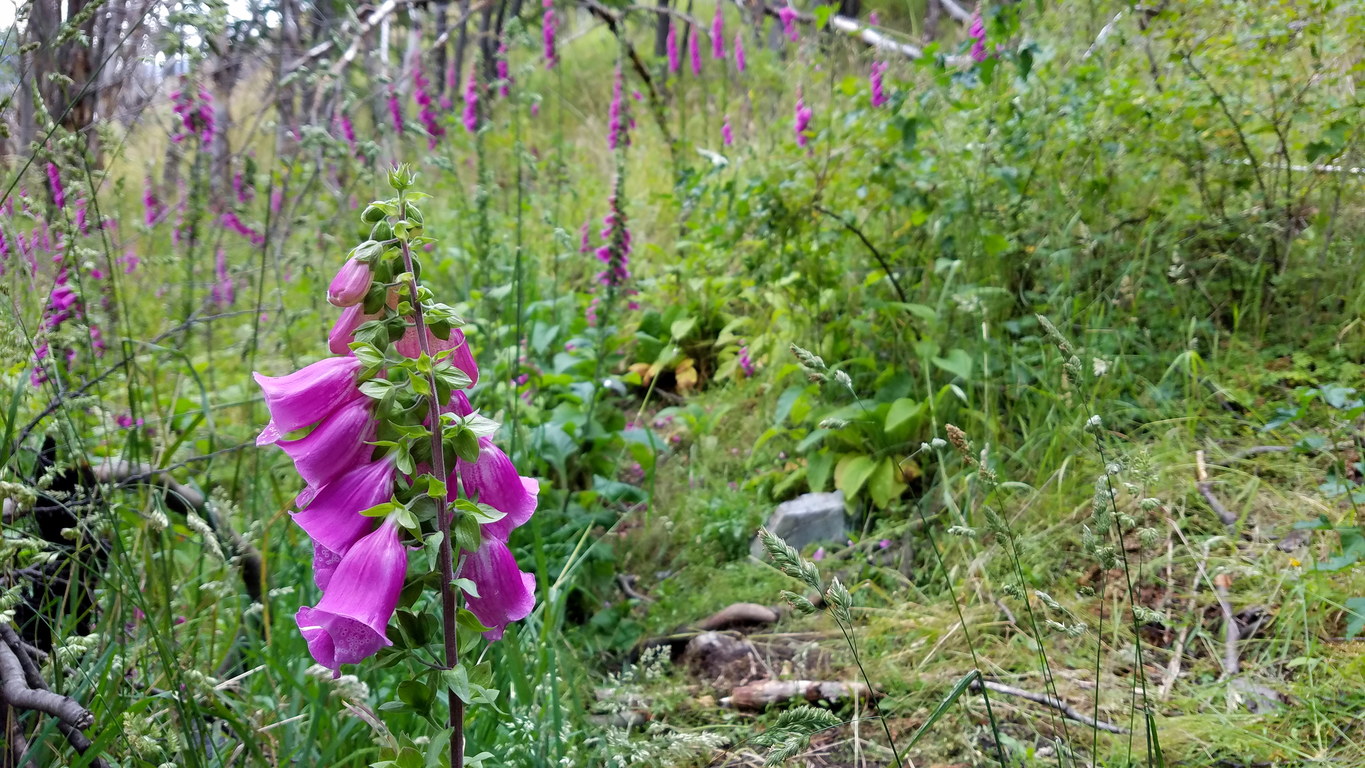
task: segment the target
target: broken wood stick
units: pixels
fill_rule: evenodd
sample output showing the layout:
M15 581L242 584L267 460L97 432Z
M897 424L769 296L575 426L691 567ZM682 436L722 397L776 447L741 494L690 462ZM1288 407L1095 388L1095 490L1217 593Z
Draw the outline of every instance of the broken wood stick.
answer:
M1054 709L1069 719L1097 729L1116 734L1127 734L1128 730L1120 726L1097 720L1081 713L1065 702L1052 696L1038 693L991 681L983 681L979 679L972 682L971 686L975 691L984 686L987 690L1028 700Z
M1231 528L1237 524L1239 516L1225 507L1212 491L1212 483L1209 481L1203 449L1196 452L1196 489L1225 526Z
M732 692L730 696L722 698L720 702L722 706L753 711L762 710L770 706L798 699L813 703L820 701L835 703L846 699L869 700L872 692L863 683L851 682L795 680L775 680L769 679L737 687Z

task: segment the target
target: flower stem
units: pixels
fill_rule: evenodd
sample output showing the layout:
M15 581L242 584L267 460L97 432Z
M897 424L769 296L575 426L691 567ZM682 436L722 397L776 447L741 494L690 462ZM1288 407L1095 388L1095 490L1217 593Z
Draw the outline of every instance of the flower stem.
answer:
M441 534L438 557L441 574L441 595L445 661L447 668L454 669L458 663L457 624L457 595L453 587L454 569L452 543L452 522L445 495L440 495L436 499L438 529ZM432 467L436 476L444 482L448 481L444 455L440 404L434 395L438 390L434 370L428 370L427 376L431 394L428 398L431 432ZM408 287L420 351L430 359L431 354L428 336L426 332L412 255L406 238L399 240L405 269L410 276ZM464 703L453 689L448 689L450 740L450 765L454 768L462 768L464 763L463 726ZM406 218L406 204L400 193L400 218Z

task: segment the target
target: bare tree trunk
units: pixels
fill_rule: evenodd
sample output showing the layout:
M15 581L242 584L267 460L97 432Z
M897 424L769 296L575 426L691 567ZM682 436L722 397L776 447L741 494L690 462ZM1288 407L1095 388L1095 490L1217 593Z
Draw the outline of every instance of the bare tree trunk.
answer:
M290 153L297 140L296 88L292 82L285 83L284 62L292 60L299 52L298 15L297 0L279 0L279 10L281 18L280 27L280 36L277 50L275 86L277 91L276 96L277 120L277 149L281 154Z
M654 53L656 57L661 58L667 54L667 34L672 17L667 13L661 12L656 14L655 27ZM657 8L664 9L669 9L669 0L658 0Z
M461 0L459 8L459 22L460 26L455 49L454 61L450 64L447 73L447 83L452 101L456 98L463 80L463 65L468 42L468 15L470 7L470 0Z
M448 64L448 42L442 42L433 53L434 83L437 96L446 95L446 87L445 74ZM441 2L434 7L434 34L437 41L448 32L448 13L449 3Z
M942 7L938 0L927 0L926 11L923 28L923 37L925 42L931 42L937 38L939 22L943 12Z

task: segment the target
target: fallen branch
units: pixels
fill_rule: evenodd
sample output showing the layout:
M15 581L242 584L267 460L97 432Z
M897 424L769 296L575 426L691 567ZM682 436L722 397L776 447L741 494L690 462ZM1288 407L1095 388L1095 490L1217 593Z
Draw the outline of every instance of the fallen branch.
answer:
M764 680L735 688L730 696L722 698L720 702L722 706L754 711L765 709L769 706L797 699L813 703L823 700L832 703L847 699L869 700L871 693L865 684L853 682L793 680L789 681L775 680Z
M1120 726L1103 721L1098 721L1077 711L1070 705L1052 696L1033 692L991 681L978 680L972 682L971 686L975 691L984 686L988 690L1002 694L1022 698L1054 709L1069 719L1097 729L1116 734L1127 734L1128 730Z
M1213 492L1212 484L1209 480L1203 451L1196 451L1196 489L1225 526L1229 528L1234 528L1239 519L1238 515L1226 508Z
M83 755L93 744L83 731L94 723L94 715L71 698L50 691L39 675L37 667L29 657L17 633L6 623L0 626L0 697L9 708L43 713L56 718L58 727L72 747ZM107 768L107 764L97 756L89 763L96 768Z
M1227 679L1237 674L1240 670L1240 654L1239 649L1240 631L1229 601L1229 590L1232 580L1231 574L1224 572L1216 575L1213 580L1216 598L1224 618L1224 648L1223 673L1220 679Z

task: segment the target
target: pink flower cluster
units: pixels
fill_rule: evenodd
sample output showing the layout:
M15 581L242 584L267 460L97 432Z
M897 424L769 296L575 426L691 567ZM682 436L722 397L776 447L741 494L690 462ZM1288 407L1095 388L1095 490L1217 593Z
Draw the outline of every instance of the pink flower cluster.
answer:
M987 36L984 22L979 9L973 15L968 35L974 40L970 53L971 57L978 63L985 61L989 56L985 46L985 41Z
M743 374L746 378L750 378L754 376L756 368L751 358L746 344L741 343L738 353L738 364Z
M553 0L542 0L544 11L542 20L543 34L543 51L547 70L555 67L558 61L557 40L558 20L553 7Z
M710 32L712 51L712 58L718 60L723 60L725 57L724 42L724 19L721 3L717 3L711 26Z
M743 41L743 29L742 27L734 34L733 49L734 59L736 68L739 73L743 73L746 69L747 65L747 60L746 53Z
M229 307L235 300L235 285L229 270L225 250L221 246L216 250L215 263L215 281L212 287L210 297L214 305L221 309Z
M611 288L618 288L624 285L630 276L629 267L629 259L632 249L632 237L627 225L626 215L620 204L618 193L613 193L609 199L608 212L603 219L603 227L599 234L603 244L596 249L595 253L598 260L604 264L605 268L597 277L599 284Z
M798 96L794 112L794 130L798 146L804 147L808 146L809 138L807 132L813 116L813 112L806 104L803 96Z
M798 13L795 8L788 5L784 5L779 9L778 14L784 33L791 42L799 42L799 37L796 28L795 23Z
M173 142L179 143L189 136L196 136L204 146L211 144L215 131L215 119L211 96L208 91L201 87L196 91L191 88L187 78L182 76L180 88L171 94L174 114L179 118L180 124L170 138Z
M615 150L619 147L628 145L629 141L622 118L625 107L622 100L623 92L623 73L619 64L615 71L613 89L613 96L609 106L608 125L608 149Z
M391 85L389 89L389 94L387 100L387 104L393 129L400 137L404 132L405 123L401 105L395 88Z
M668 72L675 75L680 69L680 57L677 39L677 27L675 23L670 22L666 36L666 55L668 66Z
M463 93L464 107L462 115L462 121L466 131L472 134L478 130L479 124L479 85L476 72L476 66L471 68Z
M362 304L373 283L370 265L350 258L329 286L328 301L344 309L331 335L330 347L336 354L283 377L254 376L263 391L271 419L257 439L257 445L276 444L290 457L306 485L296 498L293 519L312 541L314 580L323 595L315 606L301 606L295 619L314 659L339 675L341 664L356 664L392 644L386 633L407 575L407 546L394 514L379 521L362 513L392 499L399 476L395 452L375 456L374 441L379 423L374 413L375 401L360 391L361 364L348 347L359 324L384 314L365 316ZM467 606L488 630L485 634L489 640L500 639L507 625L528 616L535 604L535 576L520 570L507 544L511 532L529 520L537 505L539 486L534 478L520 477L509 458L487 438L480 438L477 461L458 460L446 479L452 501L460 495L500 511L504 517L481 526L482 542L474 551L464 551L461 576L474 584L477 594L467 595ZM477 382L478 371L462 332L453 329L447 341L435 337L429 329L412 327L392 348L410 359L421 355L420 332L433 352L454 350L451 361ZM474 413L464 393L456 390L440 411L466 417ZM397 304L397 292L391 289L390 303Z
M884 90L883 78L889 66L886 62L873 62L869 76L871 95L871 105L874 107L882 107L888 100Z
M497 54L495 64L496 76L498 80L498 91L500 97L507 98L510 94L510 86L511 82L510 65L508 58L508 49L505 41L501 41L497 49Z
M440 137L445 136L445 128L440 123L433 105L434 100L429 90L431 83L419 66L414 73L414 98L419 106L419 119L428 135L428 149L435 149ZM352 137L351 144L355 145Z
M247 238L253 245L259 247L265 243L265 236L243 222L235 211L229 210L220 215L220 224L227 229Z

